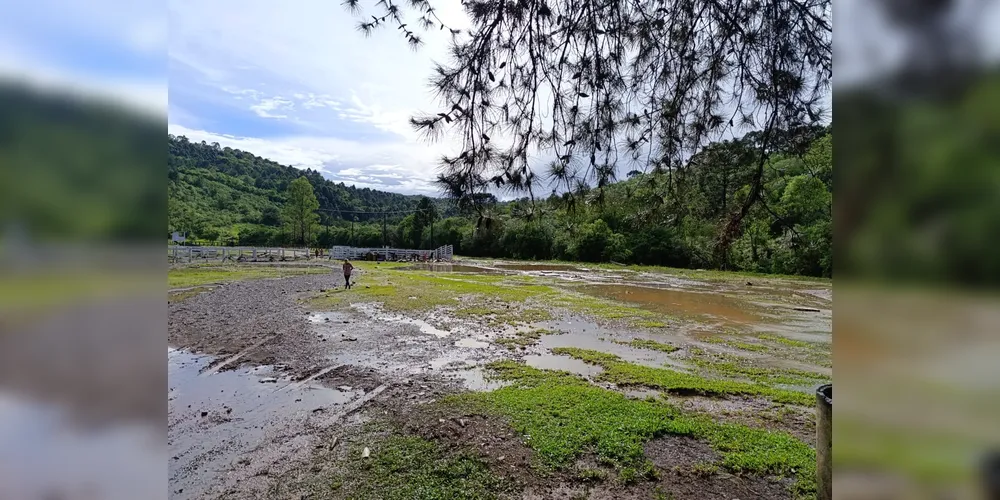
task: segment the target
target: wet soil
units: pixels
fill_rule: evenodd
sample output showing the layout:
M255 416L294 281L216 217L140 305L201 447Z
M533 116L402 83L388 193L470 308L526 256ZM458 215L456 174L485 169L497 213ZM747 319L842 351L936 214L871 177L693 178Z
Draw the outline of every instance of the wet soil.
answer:
M435 440L452 449L473 449L493 470L517 481L524 498L656 498L659 492L678 498L789 498L786 481L736 476L696 466L718 460L704 443L677 437L662 437L649 443L645 451L659 471L660 479L625 486L611 474L603 481L583 481L573 469L541 476L532 466L533 454L503 420L489 415L457 413L432 404L446 395L466 390L493 390L504 384L484 378L481 365L510 357L539 368L566 370L593 377L601 368L549 352L552 347L580 347L613 353L632 363L688 369L682 357L694 334L684 329L631 331L569 316L536 325L565 333L542 336L537 344L511 351L494 343L499 333L474 322L459 320L436 321L433 314L415 318L383 313L376 303L325 312L310 311L302 301L337 286L341 277L331 274L228 283L168 303L170 488L172 498L294 498L315 492L312 485L335 474L350 446L375 442L387 432L383 426L370 431L363 425L387 420L389 428ZM687 398L671 402L725 420L790 432L809 443L813 432L810 414L774 413L767 402L738 399ZM650 287L652 297L611 297L625 302L637 298L647 308L686 309L691 314L758 325L753 308L734 298ZM788 310L779 325L802 317L814 332L800 335L830 338L821 321L809 320L826 312ZM622 345L635 337L680 345L682 351L668 353ZM576 468L597 466L592 457L583 457ZM634 391L633 397L660 396L654 391ZM311 498L340 498L328 492ZM779 328L768 328L769 334L784 335ZM616 291L639 287L618 285Z
M691 291L674 288L665 288L631 285L588 285L577 288L581 292L603 298L607 298L622 302L639 304L651 310L669 315L682 315L707 318L723 322L727 325L734 324L740 325L758 322L764 319L758 314L754 314L750 307L726 296L718 293Z
M419 263L400 268L398 269L405 270L416 271L454 273L496 274L500 274L499 270L476 266L458 264L444 263Z

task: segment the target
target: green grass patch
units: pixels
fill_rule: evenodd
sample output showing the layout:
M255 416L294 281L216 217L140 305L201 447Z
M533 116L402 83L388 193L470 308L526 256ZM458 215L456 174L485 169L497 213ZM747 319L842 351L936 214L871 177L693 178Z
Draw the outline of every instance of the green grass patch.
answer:
M747 379L765 385L783 384L792 385L810 385L822 381L829 381L829 377L817 373L793 369L779 369L756 366L752 365L752 360L744 357L721 353L710 353L697 348L692 348L690 361L696 366L709 373L726 377Z
M244 280L286 277L310 274L329 274L334 271L325 267L256 266L250 265L230 264L232 265L200 266L193 266L173 268L168 271L168 288L170 289Z
M796 348L811 349L816 348L816 343L801 341L775 335L767 334L763 334L758 336L762 340L770 341L790 347Z
M174 303L183 301L192 297L211 290L211 287L197 287L177 292L168 293L168 303Z
M532 329L528 330L515 332L513 337L510 337L497 339L495 343L502 345L513 351L520 347L527 347L536 344L543 335L551 335L561 333L556 331L547 329Z
M373 446L369 458L361 458L361 449L351 450L351 458L346 475L332 479L328 489L352 499L405 500L421 499L432 500L456 499L461 500L486 500L497 499L515 490L515 486L512 482L491 472L486 464L470 453L464 452L450 452L433 442L418 437L394 435Z
M0 276L0 317L6 314L25 314L30 315L49 312L49 308L65 306L82 302L133 296L137 293L155 293L158 289L162 294L162 275L124 272L71 269L61 269L20 273L14 272Z
M914 427L891 425L852 415L846 418L835 420L832 430L838 434L838 444L833 450L833 467L860 468L897 473L916 479L923 485L970 485L980 480L980 474L976 466L986 447L983 441L962 432L953 432L928 426Z
M628 345L634 348L641 349L655 350L670 353L679 350L680 348L670 344L667 344L645 339L634 339L628 342L624 341L613 341L615 344Z
M506 282L504 276L492 275L443 276L430 273L424 274L419 271L398 270L361 264L356 286L334 300L321 296L312 301L313 305L327 306L347 303L380 302L387 311L407 313L412 312L429 311L439 307L455 308L454 314L459 317L474 318L490 318L499 323L506 323L550 319L550 315L536 309L518 307L528 298L551 292L550 287L520 282Z
M766 352L771 350L769 347L761 344L750 343L744 342L723 336L711 336L701 339L705 342L718 345L724 345L738 349L754 352Z
M777 403L787 403L808 406L814 404L814 395L800 392L773 388L759 383L707 378L670 369L649 367L626 362L616 355L602 352L577 348L564 347L552 349L553 354L564 354L591 364L600 366L605 369L595 379L623 386L642 386L679 394L696 394L708 396L740 395L765 397Z
M775 432L734 424L721 424L706 416L687 414L661 401L630 399L620 393L591 385L582 378L566 372L535 369L512 361L503 361L487 365L492 377L510 381L515 384L487 393L467 393L449 397L445 401L504 416L537 454L540 466L561 469L569 466L584 453L594 453L600 463L615 468L624 482L655 476L655 469L644 455L643 444L656 437L668 434L689 436L704 440L722 455L721 465L732 471L766 475L797 476L796 492L804 498L814 494L815 452L806 444L783 432Z
M618 320L626 322L629 326L644 328L662 328L667 326L662 320L663 315L637 307L614 301L587 296L566 291L562 291L562 293L545 295L544 302L552 306L562 308L574 313L586 315L597 319Z
M665 322L652 320L639 320L634 322L635 326L643 328L666 328L667 324Z
M719 472L719 468L716 464L704 462L700 462L695 464L691 467L691 471L697 475L708 477L714 475Z

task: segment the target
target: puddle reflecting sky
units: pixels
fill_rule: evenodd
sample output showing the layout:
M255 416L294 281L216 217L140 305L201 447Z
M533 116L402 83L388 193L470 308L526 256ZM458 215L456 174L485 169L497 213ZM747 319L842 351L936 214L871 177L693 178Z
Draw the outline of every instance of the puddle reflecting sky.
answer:
M168 457L161 428L117 424L103 429L85 429L72 425L68 413L60 406L26 400L9 393L0 392L0 499L55 498L146 499L167 498L167 479L163 469Z

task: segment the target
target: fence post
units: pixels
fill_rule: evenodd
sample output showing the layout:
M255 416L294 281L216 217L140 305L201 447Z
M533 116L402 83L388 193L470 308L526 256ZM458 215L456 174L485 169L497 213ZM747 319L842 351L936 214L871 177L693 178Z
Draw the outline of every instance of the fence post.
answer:
M817 500L832 500L832 399L833 395L832 384L824 384L816 389L816 408L817 412L816 431L817 468L816 472L817 484Z

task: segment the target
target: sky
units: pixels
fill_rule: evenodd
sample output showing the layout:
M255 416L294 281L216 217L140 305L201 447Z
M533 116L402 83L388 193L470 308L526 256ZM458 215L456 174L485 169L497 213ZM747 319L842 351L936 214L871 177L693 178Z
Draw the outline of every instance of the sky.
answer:
M411 50L395 28L380 30L367 39L355 29L357 21L337 0L213 0L209 2L190 0L34 0L10 3L0 21L0 73L32 81L35 85L61 88L89 94L99 93L167 118L168 132L195 140L241 149L286 165L315 169L333 181L409 194L439 194L433 182L437 174L437 160L442 154L458 152L458 144L446 139L433 145L419 139L407 122L414 113L438 110L427 82L435 60L443 61L447 52L448 31L418 31L427 43L417 51ZM834 14L838 31L852 36L834 36L837 59L835 82L862 79L876 68L886 68L901 53L888 34L861 6L871 2L844 0ZM451 27L467 27L458 0L435 0L438 12ZM881 58L870 58L859 48L861 39L882 50ZM1000 20L997 8L987 18Z
M409 194L439 195L435 184L438 157L458 150L447 141L431 144L419 138L407 122L413 114L437 109L427 83L434 60L445 60L449 32L416 30L427 42L418 51L411 50L395 28L388 27L366 38L354 28L359 21L336 0L292 0L278 3L272 0L169 0L169 133L245 150L282 164L315 169L334 182ZM465 27L458 0L437 3L440 16L451 26Z

